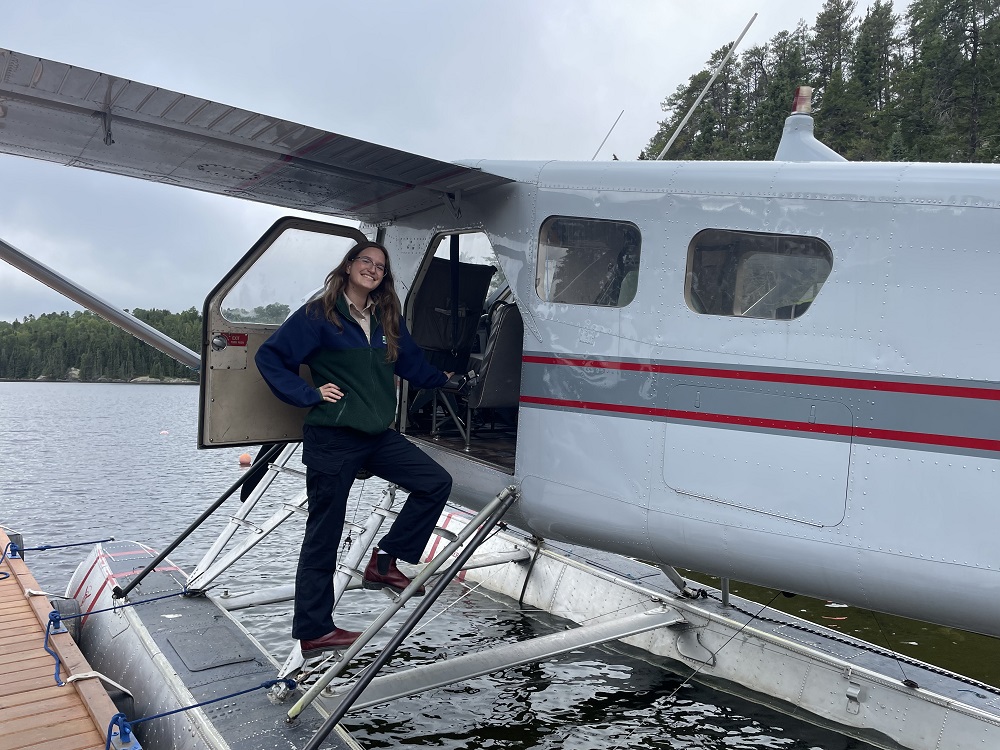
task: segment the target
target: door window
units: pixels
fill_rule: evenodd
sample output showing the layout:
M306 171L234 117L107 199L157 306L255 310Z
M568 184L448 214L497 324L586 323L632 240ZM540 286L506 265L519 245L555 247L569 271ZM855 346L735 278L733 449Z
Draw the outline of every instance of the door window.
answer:
M221 307L222 316L230 322L271 324L283 322L289 315L323 287L325 278L356 243L356 238L287 227L274 241L266 251L224 297Z

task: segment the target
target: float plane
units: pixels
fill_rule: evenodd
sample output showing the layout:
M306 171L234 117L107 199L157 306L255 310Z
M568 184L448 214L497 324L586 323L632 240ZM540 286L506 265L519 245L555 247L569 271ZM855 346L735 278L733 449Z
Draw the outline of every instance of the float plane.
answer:
M373 237L388 247L410 330L435 365L469 374L449 392L420 393L401 387L397 427L454 476L453 501L476 511L513 485L519 496L505 520L534 537L619 554L660 567L674 566L995 636L1000 635L1000 548L994 539L1000 497L1000 356L990 322L998 315L1000 258L994 239L1000 226L1000 166L977 164L851 163L816 140L808 111L791 112L773 162L616 161L440 161L135 81L0 49L0 151L356 221L359 227L300 218L283 218L267 231L206 298L201 354L200 448L297 442L305 414L274 399L255 367L254 354L281 321L260 318L269 304L297 308L356 241Z

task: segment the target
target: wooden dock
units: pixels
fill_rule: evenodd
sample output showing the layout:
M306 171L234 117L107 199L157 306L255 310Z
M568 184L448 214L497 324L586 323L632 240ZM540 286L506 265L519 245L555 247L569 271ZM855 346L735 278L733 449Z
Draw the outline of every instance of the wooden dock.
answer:
M0 573L10 573L9 577L0 580L0 750L101 750L105 747L107 727L117 711L98 678L85 679L59 686L55 682L55 659L42 647L51 604L45 596L25 596L26 589L41 589L22 559L7 559L0 561ZM70 634L50 635L49 645L61 658L60 678L65 682L68 676L92 671ZM10 538L0 529L0 552L7 546Z

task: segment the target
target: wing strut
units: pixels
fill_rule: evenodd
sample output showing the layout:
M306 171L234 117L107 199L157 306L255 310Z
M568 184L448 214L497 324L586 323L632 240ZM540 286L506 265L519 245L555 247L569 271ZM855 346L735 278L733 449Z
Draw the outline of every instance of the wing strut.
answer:
M0 258L87 309L155 348L178 362L196 371L200 370L202 360L198 354L129 313L118 308L6 242L0 238Z

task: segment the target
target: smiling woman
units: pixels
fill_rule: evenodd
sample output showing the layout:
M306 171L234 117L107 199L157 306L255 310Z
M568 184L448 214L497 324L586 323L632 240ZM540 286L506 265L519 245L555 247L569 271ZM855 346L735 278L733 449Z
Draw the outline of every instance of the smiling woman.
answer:
M357 243L327 277L322 295L296 311L258 350L255 363L276 397L295 406L310 408L303 430L303 461L306 465L309 513L296 579L293 637L300 640L304 659L349 647L359 634L335 627L332 617L334 602L333 579L349 490L359 470L363 469L401 486L411 493L394 523L374 552L363 578L364 588L403 591L411 581L397 569L396 558L417 563L451 490L451 476L392 427L396 406L395 377L404 378L420 388L439 388L450 376L429 365L407 330L400 313L388 252L380 243L365 241ZM312 385L300 376L302 364L311 370Z

